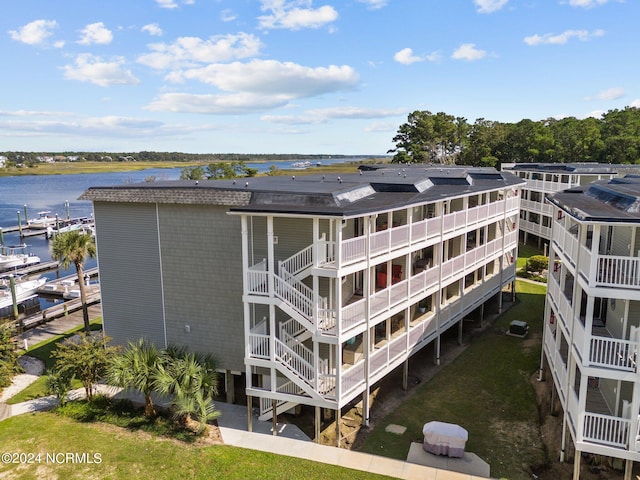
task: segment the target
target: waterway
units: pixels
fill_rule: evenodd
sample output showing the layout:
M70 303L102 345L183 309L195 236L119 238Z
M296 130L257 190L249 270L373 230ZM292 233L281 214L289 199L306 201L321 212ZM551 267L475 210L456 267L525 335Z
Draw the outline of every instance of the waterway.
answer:
M179 179L182 168L161 169L157 168L134 171L82 174L52 175L34 175L7 177L0 177L0 228L18 225L18 219L25 225L25 217L32 218L37 217L39 211L48 211L52 215L57 215L63 220L68 214L70 218L93 217L92 203L88 201L81 201L77 198L90 187L119 185L143 182L150 177L154 177L158 180L175 180ZM30 252L40 257L42 262L51 261L50 242L42 235L24 238ZM291 168L292 161L282 161L251 164L246 164L262 173L268 171L272 164L281 169ZM3 233L5 245L15 245L23 242L17 233ZM48 272L43 275L51 279L75 273L75 269L72 265L71 269ZM322 165L344 163L346 159L322 159ZM98 262L94 259L88 259L85 266L87 269L95 267ZM355 161L355 158L350 158L346 161Z

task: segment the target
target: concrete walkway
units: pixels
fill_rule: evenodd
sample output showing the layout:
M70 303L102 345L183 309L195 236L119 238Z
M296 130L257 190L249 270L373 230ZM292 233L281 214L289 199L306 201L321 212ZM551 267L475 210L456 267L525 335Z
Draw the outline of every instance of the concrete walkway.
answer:
M247 430L247 406L216 402L216 408L221 412L217 421L224 444L240 448L244 448L315 461L401 479L442 480L479 480L486 479L483 469L473 474L451 471L330 446L313 443L296 425L277 423L277 435L273 435L271 421L265 422L258 420L258 411L253 410L253 432ZM68 316L32 330L22 335L22 342L26 338L29 346L56 335L82 324L82 312L77 312ZM53 408L58 403L54 395L11 405L0 402L0 420L14 416ZM97 391L108 396L129 398L135 401L142 401L142 395L129 392L125 392L118 388L106 385L97 385ZM69 399L79 399L84 397L84 388L69 392ZM99 307L92 311L91 319L100 315ZM8 400L4 395L1 400ZM157 401L162 405L162 400Z

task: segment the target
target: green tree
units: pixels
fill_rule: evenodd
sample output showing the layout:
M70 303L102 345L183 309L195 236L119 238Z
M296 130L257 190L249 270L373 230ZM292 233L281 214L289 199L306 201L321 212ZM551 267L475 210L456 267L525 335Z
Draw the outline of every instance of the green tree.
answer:
M11 324L7 323L3 324L0 324L0 388L8 386L11 382L11 377L20 370L18 362L18 355L13 341L13 337L15 330Z
M84 279L84 263L89 258L94 258L96 254L96 247L95 242L92 236L78 231L62 232L55 236L52 241L51 250L53 259L59 261L62 266L66 269L72 264L75 266L78 280L81 302L82 306L85 332L90 332L90 327L88 310L86 296L86 289Z
M109 383L120 387L134 389L141 391L145 397L145 416L152 417L156 415L156 412L151 395L162 362L164 357L161 352L155 345L141 339L136 342L129 342L124 352L114 357L108 369L107 378Z
M91 335L83 332L79 336L77 340L67 340L58 344L56 348L50 355L55 358L54 375L58 375L64 378L78 378L83 385L87 399L92 400L93 396L93 384L102 379L105 375L114 355L120 350L116 347L106 345L110 339L102 334Z
M180 179L183 180L201 180L205 178L205 169L201 166L195 166L193 167L185 167L181 170Z
M56 396L60 403L60 405L65 405L67 401L67 395L71 387L74 376L74 372L68 369L64 370L54 371L49 374L46 379L46 387L48 392Z
M154 384L156 391L161 394L173 396L173 408L175 416L183 420L188 427L195 417L199 423L199 432L205 427L207 421L218 415L213 402L213 397L218 393L218 376L216 371L217 363L213 357L209 355L205 356L187 352L183 349L168 348L165 359L159 366L159 370Z

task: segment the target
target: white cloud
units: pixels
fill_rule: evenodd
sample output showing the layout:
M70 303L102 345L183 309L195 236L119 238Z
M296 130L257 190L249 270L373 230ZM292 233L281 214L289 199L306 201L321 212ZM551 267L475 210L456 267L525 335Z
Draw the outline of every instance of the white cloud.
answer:
M141 28L141 32L145 32L152 36L162 36L163 32L159 25L156 23L153 23L145 25Z
M535 34L524 38L524 42L528 45L532 46L536 46L544 44L552 44L557 45L562 44L566 44L570 39L575 38L581 41L587 41L593 38L601 37L605 34L604 30L600 29L590 32L587 30L568 30L560 34L555 35L550 33L542 35Z
M171 9L178 8L178 2L174 0L156 0L156 4L157 3L159 7ZM186 5L191 5L195 3L195 1L193 0L182 0L181 4L182 3Z
M609 0L569 0L569 5L575 7L590 8L608 3Z
M280 96L272 95L266 96L247 93L242 93L227 95L216 95L210 94L200 95L181 93L168 93L162 95L144 108L153 111L211 114L245 114L265 111L286 105L289 99L287 96Z
M220 15L220 19L224 22L229 22L234 20L238 17L237 16L232 10L228 9L225 9L221 11Z
M394 54L394 60L399 63L406 65L427 60L430 61L437 61L440 59L440 55L436 51L428 55L422 56L415 55L411 48L404 48Z
M105 45L111 43L113 36L112 32L106 28L103 22L95 22L97 23L88 24L81 32L81 37L78 43L84 45L100 44Z
M394 54L394 60L399 63L407 65L417 62L424 61L421 57L414 55L412 48L404 48Z
M289 105L292 100L311 97L354 88L358 81L358 74L349 66L333 66L317 68L310 68L288 62L254 60L248 63L212 64L205 67L186 70L180 73L182 79L195 80L214 86L227 93L219 94L196 95L184 93L165 93L145 108L155 111L188 112L195 113L228 114L255 113Z
M487 56L487 51L477 49L474 44L470 43L466 43L457 48L452 54L452 58L458 60L473 61L481 59Z
M380 9L388 5L388 0L357 0L361 3L363 3L367 5L369 9L375 10Z
M630 103L630 106L636 108L640 108L640 99L636 99Z
M594 96L586 97L585 100L614 100L623 97L625 93L624 89L618 87L614 87L600 92Z
M112 85L134 85L140 82L130 71L123 68L125 61L123 58L117 58L111 61L104 61L99 57L88 54L81 54L76 57L75 64L62 67L63 72L66 79L88 82L104 87Z
M398 123L386 122L373 122L364 129L365 132L372 133L377 133L396 132L398 127Z
M288 98L310 97L332 92L355 88L359 79L358 75L351 66L333 66L312 68L289 62L281 62L273 60L253 60L247 63L236 62L228 64L212 64L205 67L186 70L181 74L183 78L213 85L224 91L245 92L267 95L284 95Z
M338 13L331 5L325 5L318 8L311 8L312 3L311 0L262 0L261 10L270 14L257 17L261 28L272 29L283 29L298 30L304 28L319 28L334 21L338 18Z
M499 10L503 8L508 2L508 0L474 0L474 4L476 5L478 13L491 13Z
M58 25L55 20L49 20L40 19L31 22L21 27L17 30L12 30L8 32L12 39L30 45L46 45L47 39L53 35L53 31ZM54 46L59 47L63 46L63 42L56 42Z
M325 118L340 119L368 119L389 117L393 117L406 114L407 110L405 108L399 109L378 109L354 107L333 107L335 108L314 109L306 111L307 113Z
M253 35L240 32L234 35L216 36L206 40L196 37L181 37L171 44L161 43L149 45L152 52L141 56L136 60L140 63L155 69L167 69L185 67L192 67L202 63L212 63L256 56L260 51L262 47L261 41Z
M356 107L334 107L336 108L314 109L305 111L303 115L266 115L260 118L264 121L276 124L297 125L306 125L327 123L331 119L370 119L392 117L406 115L406 109L371 109ZM394 124L394 130L398 125ZM384 131L389 131L386 127Z

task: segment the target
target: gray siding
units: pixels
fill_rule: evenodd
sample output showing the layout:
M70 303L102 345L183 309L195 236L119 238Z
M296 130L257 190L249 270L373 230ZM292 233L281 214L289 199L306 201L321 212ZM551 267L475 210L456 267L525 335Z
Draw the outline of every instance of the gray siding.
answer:
M122 345L143 337L161 347L165 347L164 323L162 303L161 274L155 205L110 203L95 202L94 207L96 217L97 245L100 276L104 330L116 344Z
M615 226L613 230L613 236L611 250L610 255L617 255L626 256L630 255L630 249L632 237L632 228L624 226Z
M239 371L244 370L244 333L242 291L242 266L240 217L226 215L227 208L219 206L175 205L159 205L161 252L168 342L186 346L189 350L212 354L218 358L221 368Z

